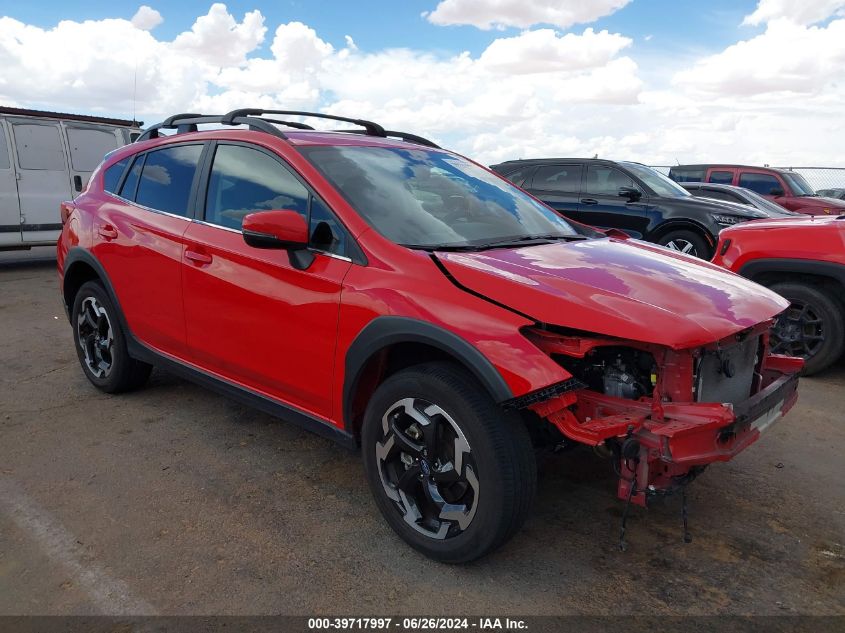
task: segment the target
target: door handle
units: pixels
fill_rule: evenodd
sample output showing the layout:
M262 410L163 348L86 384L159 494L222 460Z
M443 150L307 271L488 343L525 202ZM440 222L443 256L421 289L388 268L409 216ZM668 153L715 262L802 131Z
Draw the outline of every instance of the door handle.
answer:
M598 204L598 200L597 200L593 198L583 198L579 201L583 204L588 205L594 205Z
M98 226L98 234L103 238L107 240L112 240L118 238L118 232L113 226L108 224Z
M76 191L77 192L81 192L83 187L82 179L80 175L76 175L73 177L74 187Z
M191 250L185 250L185 258L197 265L209 265L212 261L212 256L209 254Z

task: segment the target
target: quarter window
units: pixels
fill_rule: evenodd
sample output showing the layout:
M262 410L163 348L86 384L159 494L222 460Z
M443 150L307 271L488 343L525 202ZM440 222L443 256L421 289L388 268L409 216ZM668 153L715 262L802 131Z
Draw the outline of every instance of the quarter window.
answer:
M530 185L530 182L526 182L535 166L528 166L516 170L503 176L518 186L523 187Z
M346 238L344 229L334 215L323 202L312 195L310 205L310 213L309 222L310 246L316 250L342 255L346 255Z
M597 195L617 196L620 187L631 187L639 189L630 177L629 177L622 172L612 167L597 165L589 165L587 169L587 176L586 183L584 188L586 193Z
M149 152L146 157L135 200L140 205L181 216L187 216L190 196L197 165L203 149L202 145L179 145Z
M216 150L208 186L204 218L207 222L226 227L240 230L245 216L250 213L278 209L294 210L307 217L309 193L296 177L278 161L260 150L234 145L220 145Z
M754 173L742 173L739 180L739 186L744 187L763 195L771 195L772 190L777 189L782 189L782 186L776 177L768 174Z
M545 191L578 193L580 189L581 171L581 166L577 165L551 165L538 167L532 182L532 189L536 189Z
M105 170L103 178L104 186L104 190L111 193L115 193L117 189L121 177L130 159L126 158L112 165Z

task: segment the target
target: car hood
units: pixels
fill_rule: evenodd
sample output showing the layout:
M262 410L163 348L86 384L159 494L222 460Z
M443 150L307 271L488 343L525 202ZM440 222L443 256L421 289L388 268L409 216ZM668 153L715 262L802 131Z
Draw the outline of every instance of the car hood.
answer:
M842 209L845 209L845 200L833 198L816 196L797 196L789 199L794 206L801 208L812 208L829 209L828 213L834 215L843 213Z
M688 197L663 197L659 200L667 202L677 208L684 208L701 212L728 214L747 217L749 220L759 218L766 217L765 213L755 208L737 203L730 202L695 196Z
M799 214L792 216L757 220L727 228L722 231L721 236L730 236L740 232L760 230L773 230L777 229L790 231L815 229L824 230L833 230L828 227L845 228L845 216Z
M754 283L711 264L638 241L605 238L480 252L442 252L435 254L450 275L461 287L546 324L683 349L713 342L769 319L786 309L788 303L777 295Z

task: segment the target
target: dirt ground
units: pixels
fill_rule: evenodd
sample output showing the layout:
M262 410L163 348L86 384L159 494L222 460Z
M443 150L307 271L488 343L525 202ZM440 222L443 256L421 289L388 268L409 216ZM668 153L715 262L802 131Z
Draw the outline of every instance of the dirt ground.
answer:
M114 398L98 392L85 380L74 353L70 328L61 309L53 261L0 265L0 614L392 614L552 614L812 614L845 615L845 365L802 383L797 408L733 463L714 465L689 488L691 544L683 544L679 497L631 513L626 553L617 549L622 503L616 500L610 466L587 451L551 456L541 462L538 502L524 529L500 551L480 562L455 568L431 562L402 544L382 521L367 489L359 456L290 425L251 410L156 369L147 389Z

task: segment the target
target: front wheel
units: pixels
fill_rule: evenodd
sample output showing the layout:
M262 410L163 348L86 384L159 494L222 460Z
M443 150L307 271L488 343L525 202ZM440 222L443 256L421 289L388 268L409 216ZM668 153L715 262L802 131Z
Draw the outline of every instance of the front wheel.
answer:
M841 356L845 347L845 328L842 307L835 298L822 288L812 285L790 282L772 284L769 288L790 301L790 307L778 317L771 333L771 348L773 353L802 357L805 361L803 375L811 375L817 373L827 368Z
M420 365L396 373L379 386L368 405L362 430L362 451L367 478L379 509L393 530L410 545L430 558L447 563L460 563L479 558L504 544L521 526L527 515L536 491L536 467L532 445L523 422L503 412L470 374L455 365L437 362Z
M657 243L669 249L703 259L709 259L710 255L710 249L704 237L696 232L689 230L676 230L668 233L662 236Z

